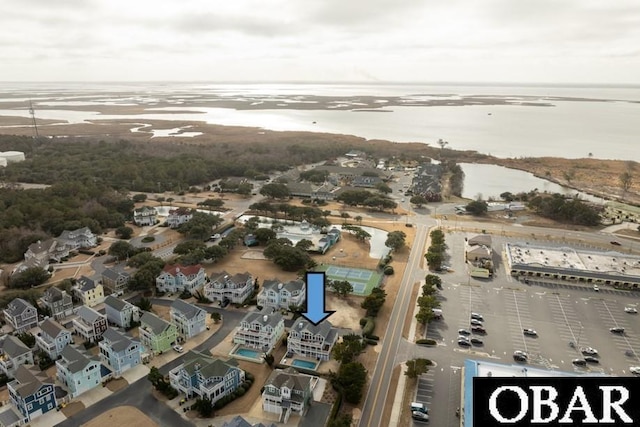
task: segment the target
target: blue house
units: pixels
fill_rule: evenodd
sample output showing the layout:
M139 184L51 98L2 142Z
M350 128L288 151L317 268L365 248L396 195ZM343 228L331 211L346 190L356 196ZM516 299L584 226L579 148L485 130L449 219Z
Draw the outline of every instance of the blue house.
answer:
M23 417L23 422L27 423L43 414L56 408L57 404L55 396L55 390L54 381L36 367L32 366L20 365L15 373L15 379L7 385L11 401L19 411Z
M120 377L122 373L135 366L141 364L143 348L139 341L132 338L110 327L103 335L103 339L99 344L101 362L112 368L115 377Z
M87 356L71 345L67 345L61 353L61 359L56 361L57 375L58 380L68 388L71 397L75 397L101 384L102 378L111 372L103 368L97 356Z
M184 362L169 372L171 386L189 398L196 396L209 399L213 403L225 396L234 392L245 381L245 372L239 368L236 359L223 360L209 356L211 355L192 350L184 356Z

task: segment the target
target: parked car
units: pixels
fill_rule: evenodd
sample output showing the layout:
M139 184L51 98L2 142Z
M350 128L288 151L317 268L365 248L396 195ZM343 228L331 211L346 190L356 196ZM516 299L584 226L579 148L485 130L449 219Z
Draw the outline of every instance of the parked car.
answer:
M628 306L630 307L625 307L625 312L631 314L637 314L638 312L636 308L634 307L632 307Z
M458 332L459 335L471 335L471 332L469 330L465 329L459 329Z
M183 347L179 345L174 345L173 348L176 352L181 353L184 351Z
M474 333L481 334L485 334L487 333L485 328L480 326L473 326L472 328L472 332Z
M623 327L613 327L609 329L611 333L620 334L624 334L625 330Z
M577 366L586 366L587 362L585 359L573 359L571 363Z
M598 355L598 351L594 348L590 347L582 347L580 350L582 354L594 356L596 356Z
M459 335L457 339L460 340L464 340L468 341L471 339L468 336L464 335Z
M533 329L529 328L525 328L524 330L523 328L523 334L526 336L537 337L537 332Z
M411 416L413 420L427 422L429 421L429 415L419 411L413 411Z
M472 312L470 316L472 319L481 320L479 321L484 321L484 320L482 315L478 313Z
M460 337L457 341L458 345L466 347L470 347L471 345L470 341L466 339L460 339Z
M518 350L513 353L513 359L516 361L521 362L525 362L528 360L528 356L526 352Z
M598 285L594 285L593 288L594 291L599 292L600 289Z
M427 405L423 404L425 403L416 402L412 402L410 406L410 408L412 412L416 411L428 414L429 411Z
M470 322L471 325L476 326L483 326L483 323L479 320L475 319L471 319Z
M611 241L610 243L613 245L617 246L621 246L621 243L617 241Z
M482 346L484 344L482 339L480 339L475 337L470 340L470 341L473 345L480 346Z
M600 361L597 357L591 356L584 356L584 360L587 362L597 364L601 363L600 362Z
M640 375L640 366L631 366L629 369L629 370L632 374L639 375Z

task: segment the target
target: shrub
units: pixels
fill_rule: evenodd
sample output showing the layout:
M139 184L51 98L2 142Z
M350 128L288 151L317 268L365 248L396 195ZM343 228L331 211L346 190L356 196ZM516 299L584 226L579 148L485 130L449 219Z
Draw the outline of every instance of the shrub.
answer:
M431 339L418 339L417 341L416 339L416 344L421 345L436 345L437 343L435 340Z
M247 391L243 388L241 387L236 390L236 394L238 397L243 396L246 392Z
M363 327L364 327L367 322L367 318L361 318L359 322L360 326Z
M249 372L246 372L245 377L246 380L249 380L253 382L255 379L254 375Z
M386 275L392 275L394 274L394 270L392 266L388 265L384 267L383 274Z
M372 334L375 328L375 323L373 319L369 318L367 318L367 322L363 328L362 333L363 336L367 337L371 334Z
M149 243L155 241L155 237L151 236L146 236L141 239L141 242L145 243Z

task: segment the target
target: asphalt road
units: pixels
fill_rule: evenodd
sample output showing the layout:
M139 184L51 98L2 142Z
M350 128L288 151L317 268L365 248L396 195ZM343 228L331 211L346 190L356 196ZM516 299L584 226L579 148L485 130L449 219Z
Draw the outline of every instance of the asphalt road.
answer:
M383 340L380 353L369 385L359 425L363 427L372 427L387 425L387 420L382 420L386 402L395 397L395 390L389 390L389 385L394 367L398 365L396 359L402 336L402 331L407 310L411 310L413 306L411 299L412 287L416 280L416 274L419 270L420 263L423 256L423 245L416 243L412 248L409 259ZM428 230L425 226L418 226L415 242L425 242Z

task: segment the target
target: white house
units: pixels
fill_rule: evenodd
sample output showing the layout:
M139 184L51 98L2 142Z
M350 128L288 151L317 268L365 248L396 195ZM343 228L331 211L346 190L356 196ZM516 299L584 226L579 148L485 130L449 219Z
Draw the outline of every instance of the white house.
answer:
M287 424L290 415L294 413L300 416L304 415L312 399L312 384L316 385L318 378L298 373L294 368L288 368L284 370L274 370L264 384L262 395L262 403L263 411L266 412L277 414L280 420Z
M193 216L193 211L190 209L182 207L176 209L170 210L167 219L167 223L170 228L177 228L181 225L186 223L191 220Z
M210 278L210 282L205 285L204 291L205 297L214 302L218 301L221 303L229 302L241 304L254 292L254 279L249 273L230 275L224 271L221 273L214 273Z
M306 299L306 286L303 280L294 280L283 283L278 280L265 280L259 293L257 299L258 306L265 307L270 307L278 309L284 309L288 310L291 306L304 306Z
M161 273L156 279L156 287L159 292L169 292L173 293L187 291L193 293L202 288L206 280L206 276L204 268L199 264L190 266L172 265L166 265Z
M171 305L170 310L170 314L171 322L176 326L179 336L184 340L191 338L203 332L206 328L206 312L204 309L188 303L180 299L176 299Z
M277 311L272 314L268 314L264 311L262 312L250 312L245 315L235 333L233 340L234 343L260 350L261 352L270 353L284 333L284 320L282 315Z
M157 210L152 207L145 206L134 210L134 221L135 225L140 226L149 226L154 225L158 222L157 217Z
M96 247L97 243L97 238L87 226L79 229L70 231L64 230L57 239L59 243L66 245L71 250Z
M318 360L328 361L330 357L331 351L337 340L338 336L338 332L327 319L316 325L314 325L305 319L298 319L295 324L291 327L287 341L287 349L289 357L297 355Z
M114 324L124 329L130 328L133 322L139 322L140 318L140 309L127 301L117 298L112 295L108 295L105 299L104 303L107 319L110 324Z

